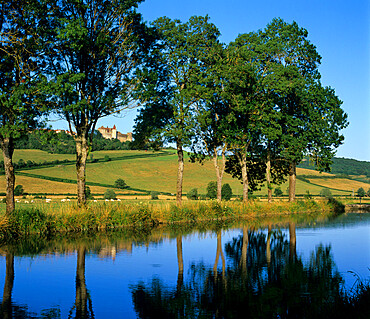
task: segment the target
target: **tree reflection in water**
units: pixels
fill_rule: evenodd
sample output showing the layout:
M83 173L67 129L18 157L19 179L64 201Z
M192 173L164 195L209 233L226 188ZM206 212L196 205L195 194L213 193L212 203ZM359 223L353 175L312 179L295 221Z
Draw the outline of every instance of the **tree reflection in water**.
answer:
M15 275L14 272L14 254L8 250L6 253L6 273L3 294L3 298L1 303L0 314L0 319L25 318L61 318L61 313L60 309L56 308L45 309L41 311L41 315L39 316L34 313L28 311L28 307L25 305L20 306L12 302L12 293ZM95 318L92 309L92 304L89 292L86 287L85 274L85 262L86 248L82 245L77 248L76 292L76 296L74 305L70 311L68 318L85 319Z
M222 270L217 269L218 258L223 256L221 244L221 231L217 231L217 242L216 261L213 267L199 263L191 265L186 280L181 276L183 282L181 286L177 285L176 289L165 286L159 278L153 279L150 284L139 283L131 289L135 310L140 318L338 318L351 317L361 318L361 307L357 308L348 303L342 289L342 279L336 268L331 252L331 246L318 246L311 254L309 260L305 261L296 252L296 244L295 223L289 223L289 241L286 234L278 230L273 231L269 225L267 233L253 231L244 226L241 236L233 239L224 246L228 264L225 270L224 257Z
M91 298L86 286L85 273L85 264L86 250L85 246L81 245L77 248L77 258L76 281L76 294L75 303L71 310L70 310L68 318L85 319L94 318L94 314L93 311Z
M11 250L7 250L5 254L6 262L6 271L2 303L1 301L0 314L0 319L7 319L20 318L24 319L43 318L61 318L60 313L60 309L54 308L47 309L43 310L40 317L33 313L28 311L28 307L18 305L12 302L12 295L15 275L14 268L14 254Z

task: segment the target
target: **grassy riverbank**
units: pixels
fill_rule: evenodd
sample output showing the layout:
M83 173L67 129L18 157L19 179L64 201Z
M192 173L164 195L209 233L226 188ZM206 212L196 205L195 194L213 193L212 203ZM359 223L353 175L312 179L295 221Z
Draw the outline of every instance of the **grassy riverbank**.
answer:
M335 200L329 201L320 201L306 200L293 203L274 203L252 202L245 204L240 202L192 201L185 202L180 208L166 201L128 202L112 202L90 203L86 208L79 208L73 203L65 205L40 205L32 208L16 210L11 216L0 215L0 241L17 238L32 234L51 235L57 233L101 231L120 228L127 226L135 226L183 223L198 223L209 221L232 219L244 219L255 220L268 217L279 218L279 216L293 215L297 218L311 214L316 217L320 215L326 216L344 210L341 204Z

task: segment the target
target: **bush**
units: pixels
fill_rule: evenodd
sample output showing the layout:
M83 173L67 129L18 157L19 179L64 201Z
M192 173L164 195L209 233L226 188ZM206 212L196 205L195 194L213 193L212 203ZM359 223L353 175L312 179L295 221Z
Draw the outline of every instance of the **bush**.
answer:
M104 156L104 161L106 162L111 161L110 157L107 155Z
M114 184L115 189L116 188L123 189L128 187L128 186L124 180L120 178L116 180Z
M227 201L231 199L232 195L232 190L229 184L227 183L223 185L221 190L221 194L222 200L226 200Z
M327 198L331 198L333 197L331 192L330 189L326 188L324 188L320 191L320 195Z
M361 186L357 191L357 196L360 197L364 197L365 195L365 191Z
M211 199L213 199L217 198L217 183L214 181L212 181L208 183L207 188L207 192L206 196Z
M17 196L22 196L24 192L23 186L21 185L17 185L14 190L14 195Z
M108 199L108 200L112 199L116 199L116 193L113 191L115 190L109 189L104 193L104 199Z
M276 187L278 188L275 188L274 193L274 195L278 197L278 196L282 196L283 194L283 192L280 187Z
M90 187L88 185L87 187L86 185L85 190L86 199L93 199L93 198Z
M154 200L158 200L159 198L158 197L159 193L155 191L152 191L151 194L151 199Z
M187 194L188 195L186 195L189 200L197 200L198 198L198 193L197 188L194 188L190 190Z

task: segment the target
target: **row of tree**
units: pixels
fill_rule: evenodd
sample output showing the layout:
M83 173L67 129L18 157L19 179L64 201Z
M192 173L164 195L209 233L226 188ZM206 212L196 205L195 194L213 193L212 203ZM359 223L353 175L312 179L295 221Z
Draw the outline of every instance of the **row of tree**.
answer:
M307 31L295 23L289 24L280 19L275 19L263 30L240 35L228 45L220 44L218 28L210 23L208 17L192 17L187 23L160 17L151 25L160 37L154 49L149 52L153 63L152 68L143 69L146 75L141 83L142 100L145 104L136 120L134 131L135 143L158 145L164 142L176 143L178 158L177 201L181 202L184 161L183 151L185 147L191 148L194 160L213 159L217 179L218 191L217 199L221 199L222 178L225 170L241 180L243 187L243 200L247 202L249 189L255 189L266 180L270 201L272 196L272 183L280 184L289 173L289 198L292 202L295 197L296 166L304 156L311 156L319 170L328 170L336 149L344 140L339 131L347 126L347 116L341 108L341 102L332 88L322 86L318 68L321 58L309 40Z
M34 131L24 135L14 142L15 149L37 149L45 151L49 153L58 154L76 154L76 150L74 138L69 134L63 131L58 133L52 130L41 130L37 131ZM90 151L113 150L127 150L131 149L131 141L122 142L117 139L105 139L99 131L95 130L91 143Z
M14 211L14 169L12 163L14 140L31 129L41 125L46 114L52 113L67 121L75 141L78 203L83 206L86 202L85 185L86 162L97 122L101 118L140 104L144 106L136 120L135 137L138 143L149 140L155 144L165 141L176 143L178 158L177 201L181 202L185 147L192 147L195 159L213 158L217 174L218 198L221 199L222 178L227 164L231 173L241 178L243 185L243 199L247 201L249 188L254 188L263 178L260 172L266 167L268 189L272 182L279 183L289 170L291 190L289 199L294 201L295 167L305 155L313 156L321 170L327 168L335 148L344 140L339 131L347 125L346 116L340 107L341 103L332 89L321 85L318 69L320 58L315 48L307 39L307 32L295 23L289 24L280 19L274 19L264 30L241 35L229 45L220 44L218 28L209 22L209 17L193 17L184 23L166 18L159 18L148 27L135 10L142 0L43 0L15 1L0 0L0 143L4 157L4 165L7 184L7 213Z

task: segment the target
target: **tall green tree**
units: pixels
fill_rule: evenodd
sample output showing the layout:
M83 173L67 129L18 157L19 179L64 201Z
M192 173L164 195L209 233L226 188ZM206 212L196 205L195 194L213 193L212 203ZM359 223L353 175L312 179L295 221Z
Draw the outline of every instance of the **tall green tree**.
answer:
M76 161L78 202L80 206L85 204L86 200L85 191L86 169L86 162L96 125L100 118L117 113L136 105L132 94L137 84L137 78L135 72L145 56L145 49L148 43L147 29L141 20L141 16L136 9L141 0L114 0L110 1L100 0L65 0L59 1L55 0L53 6L53 12L50 18L50 29L47 49L46 61L53 83L50 88L56 106L55 113L67 121L76 143Z
M258 130L254 129L255 133L254 146L251 154L260 163L265 162L266 168L266 178L269 202L272 198L272 183L280 183L284 181L283 177L285 172L281 159L279 159L281 147L277 141L282 132L281 126L279 122L281 115L278 109L275 101L278 93L281 88L281 80L278 75L280 71L276 63L277 54L276 43L271 44L261 31L239 35L234 42L229 45L240 54L243 62L251 68L252 81L249 85L253 91L251 91L251 97L254 101L258 116L252 127L255 126ZM228 162L228 170L233 170L235 174L235 168L230 168L234 161ZM254 185L257 181L256 176L254 173ZM258 183L262 183L261 179Z
M192 144L192 151L191 160L195 161L203 162L203 160L211 158L215 168L217 187L217 199L221 202L222 196L221 192L222 188L222 181L226 166L226 154L228 150L228 142L225 133L227 129L228 123L227 119L230 108L227 100L223 96L226 79L223 73L223 69L227 63L224 46L216 41L209 50L209 55L203 68L203 72L199 78L197 90L199 98L196 104L194 115L195 120L194 133L195 137Z
M333 90L320 88L320 75L318 69L321 58L314 45L309 42L307 29L300 28L296 22L289 24L280 19L274 19L264 30L249 34L239 36L235 43L242 48L252 53L253 58L252 62L256 69L259 76L260 92L264 97L264 101L270 101L269 105L261 118L260 128L267 161L267 176L269 176L269 164L271 157L284 168L281 164L282 160L286 162L285 170L289 169L289 200L293 202L295 198L296 166L302 159L304 155L311 154L317 158L322 168L327 167L336 147L342 142L343 138L338 132L347 125L346 116L340 108L341 103L335 95ZM271 189L269 178L267 188Z
M266 115L269 109L269 102L265 100L261 90L260 75L253 62L254 57L251 51L240 45L230 44L227 50L227 59L228 63L223 67L223 74L226 80L222 96L227 101L229 108L227 116L227 125L224 131L229 148L233 152L234 156L229 158L226 171L235 172L234 176L240 176L243 187L243 200L247 202L250 181L248 177L248 163L253 164L253 158L261 144L262 132L260 123ZM234 162L238 163L238 168L231 168Z
M308 150L311 138L310 134L315 124L313 117L315 112L307 101L307 95L312 93L312 85L319 83L320 75L318 69L321 59L315 47L308 39L308 32L304 28L300 28L296 22L290 24L285 22L281 19L274 19L266 28L263 33L265 41L273 48L271 56L274 68L274 73L269 80L268 85L276 90L274 102L280 115L279 121L281 128L281 134L278 140L282 150L281 155L285 160L289 169L289 200L294 202L295 198L296 172L296 165L301 161Z
M40 76L41 66L37 63L41 52L39 44L40 36L38 32L43 23L37 18L41 13L37 1L22 2L18 1L0 1L0 144L4 159L4 166L6 182L6 213L10 214L15 208L14 192L15 180L14 166L12 161L14 150L14 140L29 130L36 127L43 110L43 88L44 82Z
M176 194L177 204L180 205L182 200L182 189L184 165L184 147L189 146L194 135L194 112L196 103L199 99L198 85L200 76L204 73L205 60L209 57L209 51L217 40L219 32L215 26L209 22L209 18L193 16L185 23L164 17L158 19L152 24L158 36L157 47L152 53L152 58L154 62L155 71L149 69L143 72L142 76L146 79L141 88L146 91L147 95L143 97L146 107L142 109L136 122L135 131L135 137L151 136L158 140L176 144L178 160L178 168Z
M341 108L342 102L336 95L334 89L327 87L323 87L320 83L316 83L311 86L305 100L309 105L308 109L309 111L310 130L307 132L308 136L308 141L307 154L315 164L315 169L321 171L330 171L331 169L332 160L338 147L343 143L344 137L340 132L348 125L347 116Z

